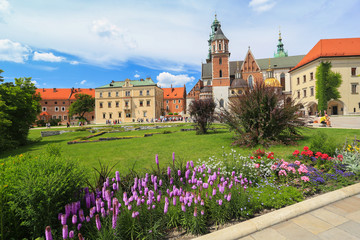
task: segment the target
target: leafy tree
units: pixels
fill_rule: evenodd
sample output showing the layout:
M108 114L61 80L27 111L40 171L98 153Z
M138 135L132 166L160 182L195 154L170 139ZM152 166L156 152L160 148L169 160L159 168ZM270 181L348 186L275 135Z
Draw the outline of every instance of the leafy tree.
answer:
M332 71L331 70L331 62L321 62L316 71L316 96L315 96L318 101L318 108L322 115L324 114L324 110L328 109L327 108L327 104L329 100L333 99L335 100L341 97L338 88L341 84L342 81L340 73L336 73Z
M229 103L229 110L223 109L222 116L224 120L236 134L236 140L233 144L252 146L260 144L266 146L272 143L278 143L289 144L301 136L296 128L305 124L303 122L296 113L300 107L291 103L285 103L283 98L272 88L265 87L265 84L256 84L253 89L246 89L243 95L239 95Z
M35 121L37 116L40 112L40 106L39 102L41 98L36 92L36 86L31 82L31 78L15 78L15 82L5 82L1 76L0 81L0 137L0 150L2 150L20 145L24 145L27 141L29 129ZM1 69L0 73L3 72Z
M84 119L86 120L84 116L86 114L85 113L94 111L95 105L95 98L87 94L77 94L75 95L76 101L70 105L69 111L69 115L72 116L77 114L79 115L79 119Z
M208 99L204 100L195 100L191 102L189 106L189 110L190 116L194 118L194 121L196 125L197 130L197 134L206 134L208 129L210 126L214 121L216 119L215 114L215 110L216 104L213 99Z

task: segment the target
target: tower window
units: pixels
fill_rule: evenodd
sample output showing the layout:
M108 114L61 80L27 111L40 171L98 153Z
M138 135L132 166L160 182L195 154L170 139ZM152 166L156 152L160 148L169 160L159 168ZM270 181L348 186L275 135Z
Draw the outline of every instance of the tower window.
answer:
M227 51L227 44L225 44L225 51Z
M220 70L219 73L219 77L222 77L222 70Z
M351 68L351 74L352 76L356 76L356 68Z
M219 44L219 50L221 50L221 44Z
M222 98L219 102L220 107L223 108L224 106L224 100Z
M213 52L215 52L215 45L213 45Z
M251 74L248 78L248 84L251 90L252 88L253 90L253 78Z
M222 58L219 58L219 63L221 66L222 62Z

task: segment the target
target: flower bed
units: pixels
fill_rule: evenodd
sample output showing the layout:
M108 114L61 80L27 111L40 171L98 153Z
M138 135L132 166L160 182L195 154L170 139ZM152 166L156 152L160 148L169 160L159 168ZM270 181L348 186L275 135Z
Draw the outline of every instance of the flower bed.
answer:
M203 234L209 231L207 226L223 224L233 219L241 221L252 217L257 213L265 209L277 209L303 200L305 196L327 190L350 184L358 179L358 173L349 171L348 166L342 163L342 155L332 158L325 154L319 153L314 153L305 147L303 151L295 151L292 157L287 161L275 158L273 153L267 153L260 149L251 156L245 157L237 154L235 150L228 154L224 153L221 160L211 157L207 161L187 162L185 166L176 163L174 153L172 165L161 170L157 155L155 161L157 168L151 174L147 173L143 176L125 176L121 178L118 171L113 179L108 178L103 184L103 188L91 193L88 188L83 189L81 199L65 206L64 212L60 213L58 218L62 226L62 239L130 239L162 239L173 229L181 229L193 234ZM50 225L45 230L46 239L52 239Z

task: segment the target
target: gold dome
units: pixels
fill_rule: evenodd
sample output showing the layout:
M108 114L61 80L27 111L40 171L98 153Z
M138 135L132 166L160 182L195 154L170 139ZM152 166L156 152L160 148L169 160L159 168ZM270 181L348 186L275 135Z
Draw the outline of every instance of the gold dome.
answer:
M266 87L282 87L278 80L274 78L267 78L264 82Z

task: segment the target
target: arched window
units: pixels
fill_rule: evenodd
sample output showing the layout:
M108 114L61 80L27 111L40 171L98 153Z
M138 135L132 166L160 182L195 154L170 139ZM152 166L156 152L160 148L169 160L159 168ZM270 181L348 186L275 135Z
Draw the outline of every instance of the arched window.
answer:
M219 58L219 63L221 66L222 62L222 58Z
M215 45L213 45L213 52L215 52Z
M238 94L241 95L242 94L242 90L238 90Z
M220 108L223 108L224 106L224 100L222 98L219 102Z
M225 44L225 51L227 51L227 44Z
M282 90L285 90L285 74L283 73L281 73L280 77L280 81L282 88Z
M222 70L220 70L219 73L219 77L222 77Z
M209 79L207 82L208 87L210 84L211 86L211 81Z
M221 44L219 44L219 50L221 50Z
M252 75L249 75L248 80L248 84L251 90L252 88L253 90L253 79Z

